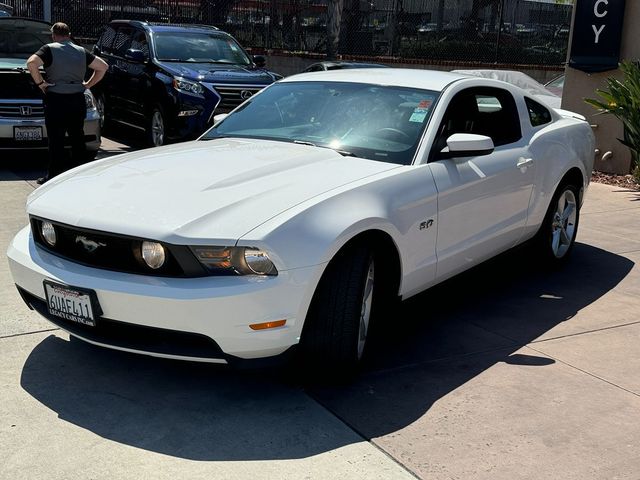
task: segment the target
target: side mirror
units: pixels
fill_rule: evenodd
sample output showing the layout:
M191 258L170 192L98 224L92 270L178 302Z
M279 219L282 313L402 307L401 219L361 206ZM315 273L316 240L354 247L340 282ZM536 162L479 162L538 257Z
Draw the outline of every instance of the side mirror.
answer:
M225 119L228 115L228 113L223 113L221 114L215 115L213 119L214 119L214 125L220 122Z
M266 58L262 55L255 55L254 54L253 59L254 62L257 67L262 68L266 66Z
M138 63L144 63L146 60L146 55L140 50L132 49L128 49L125 54L125 59Z
M442 152L446 158L466 157L487 155L493 152L495 147L492 139L488 136L472 134L464 134L458 133L450 136L447 141L448 152Z

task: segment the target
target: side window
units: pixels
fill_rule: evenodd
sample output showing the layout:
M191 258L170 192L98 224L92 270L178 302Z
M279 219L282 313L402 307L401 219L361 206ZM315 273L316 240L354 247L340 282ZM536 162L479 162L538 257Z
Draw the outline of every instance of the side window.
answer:
M551 114L548 109L539 103L529 98L525 97L525 101L528 111L532 127L536 127L550 123L552 120Z
M149 46L147 38L144 31L140 30L136 30L133 34L131 44L129 48L142 51L147 59L149 58Z
M446 145L447 138L456 133L470 133L492 137L495 147L516 142L522 138L520 122L516 104L514 98L508 91L491 87L477 87L465 90L456 94L450 103L438 131L432 154L437 158L439 153Z
M108 54L113 53L111 52L113 41L116 35L115 29L110 26L105 27L105 28L96 45L102 52Z
M133 28L126 26L122 27L119 27L116 31L115 37L112 48L112 54L123 58L126 52L130 47L131 41L131 37L133 33Z

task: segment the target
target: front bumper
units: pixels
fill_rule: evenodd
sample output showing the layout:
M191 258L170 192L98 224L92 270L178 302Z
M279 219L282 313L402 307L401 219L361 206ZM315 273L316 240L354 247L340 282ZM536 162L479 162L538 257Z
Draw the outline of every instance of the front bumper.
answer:
M48 149L47 131L44 118L40 117L24 118L26 119L14 118L0 117L0 150L7 149ZM84 125L85 142L87 150L92 151L96 151L100 148L101 140L100 119L97 110L89 110ZM14 127L35 127L42 127L42 131L43 137L42 141L16 141L14 138Z
M298 343L312 290L308 287L318 279L318 266L280 272L277 277L210 277L186 279L153 277L102 270L74 263L48 253L36 247L29 227L25 227L11 242L7 254L14 281L27 303L67 332L88 342L111 348L161 357L227 364L230 358L253 359L276 356ZM44 280L95 290L103 315L97 319L97 327L86 327L48 315L45 304ZM251 330L249 324L286 319L286 326L265 330Z

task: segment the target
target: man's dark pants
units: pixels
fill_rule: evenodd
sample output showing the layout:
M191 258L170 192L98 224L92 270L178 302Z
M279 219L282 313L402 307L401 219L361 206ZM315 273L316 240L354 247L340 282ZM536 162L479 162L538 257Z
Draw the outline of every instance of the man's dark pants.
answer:
M45 120L49 145L49 152L50 158L47 177L52 178L70 169L83 163L86 157L86 151L83 126L86 115L86 106L84 92L69 94L60 94L49 92L45 96ZM71 161L67 156L65 150L65 132L68 136L72 149Z

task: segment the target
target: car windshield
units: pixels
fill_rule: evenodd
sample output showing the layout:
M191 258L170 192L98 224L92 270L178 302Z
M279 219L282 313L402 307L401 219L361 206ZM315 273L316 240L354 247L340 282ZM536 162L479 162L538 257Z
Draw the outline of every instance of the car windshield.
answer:
M154 35L154 40L156 53L158 60L201 63L222 63L229 64L250 65L251 61L238 44L230 37L217 34L181 32L163 32Z
M333 149L346 156L352 156L400 164L411 164L423 132L429 120L433 105L438 96L437 92L410 88L354 83L328 82L285 82L275 84L244 104L215 127L206 132L201 140L209 140L224 137L235 137L265 139L306 144Z
M0 56L7 58L12 58L27 59L45 44L51 42L51 34L45 25L40 29L30 28L26 29L18 28L12 25L0 25Z

